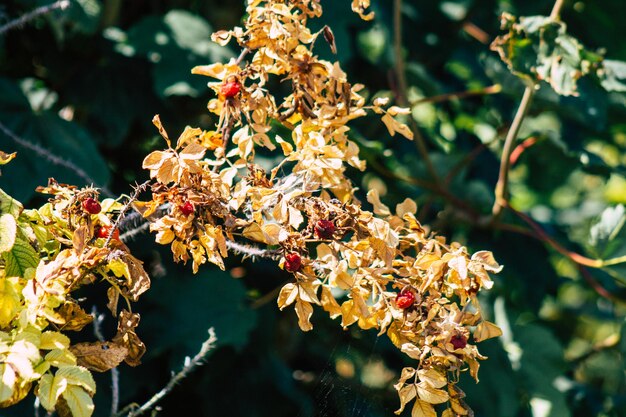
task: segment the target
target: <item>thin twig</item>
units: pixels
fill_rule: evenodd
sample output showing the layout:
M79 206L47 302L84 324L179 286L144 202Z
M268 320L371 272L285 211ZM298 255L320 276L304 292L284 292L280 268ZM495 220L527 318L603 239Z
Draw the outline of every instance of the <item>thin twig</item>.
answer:
M532 83L525 88L523 96L511 126L508 131L503 147L501 158L498 181L495 188L495 199L492 211L495 220L499 217L505 204L508 199L508 179L510 168L510 155L513 149L514 142L517 138L523 121L528 111L535 92L536 85Z
M396 68L397 89L396 93L399 106L408 106L409 104L407 97L408 84L406 78L405 64L402 52L402 0L394 0L394 49ZM415 119L409 114L409 123L414 136L414 140L417 148L426 166L428 172L432 180L435 184L439 184L439 178L433 164L429 154L425 139L421 133Z
M626 305L626 302L615 296L609 291L600 284L596 279L585 267L581 265L577 265L578 269L582 276L585 280L592 288L596 293L602 297L607 299L615 303L615 304Z
M564 4L564 0L556 0L550 15L550 18L554 20L560 20L560 13L562 8Z
M106 240L104 246L107 247L110 243L111 240L114 233L118 228L122 219L124 218L125 214L131 206L137 199L140 193L145 191L150 184L152 180L148 180L143 183L136 186L133 193L128 200L124 205L112 227Z
M475 25L474 23L467 21L462 26L462 30L472 37L485 45L489 43L490 38L489 34L482 29Z
M119 370L115 367L111 369L111 387L112 391L111 400L111 411L110 416L113 417L118 412L119 402ZM99 341L103 342L106 340L101 330L101 325L104 319L105 315L103 314L99 314L95 305L92 308L91 314L93 317L93 328L94 334Z
M128 407L117 413L115 417L120 417L128 412L127 417L136 417L141 415L153 408L157 403L172 391L176 384L177 384L189 375L191 372L204 363L207 357L208 353L214 349L217 338L214 329L210 328L208 331L209 337L202 345L200 351L192 358L186 358L184 367L177 374L173 375L167 385L136 410L127 410Z
M500 93L502 89L500 84L496 84L477 90L472 90L448 93L444 94L427 97L411 102L410 104L411 108L421 104L428 103L435 103L447 101L453 99L461 99L474 96L487 95L491 95Z
M29 141L18 136L4 125L0 121L0 130L7 136L17 144L34 152L39 156L44 158L51 163L68 169L85 181L86 184L97 184L84 170L73 163L62 158L54 154L48 150L37 144L32 143ZM98 186L106 196L111 196L112 194L106 187Z
M7 32L13 29L19 28L23 26L37 17L51 12L57 9L65 10L70 4L69 0L60 0L56 2L49 5L39 7L24 15L16 19L11 21L4 25L0 27L0 36Z
M509 203L505 201L504 206L519 217L530 226L540 239L552 246L555 250L578 264L595 268L599 268L603 266L603 261L601 260L589 258L567 249L550 236L531 218L527 215L513 208Z
M517 138L522 122L528 111L537 86L533 81L532 83L526 86L523 96L512 124L507 134L502 152L498 181L495 190L495 201L492 210L493 218L497 219L500 215L505 202L508 201L508 176L510 168L510 158L514 143ZM557 21L560 20L560 13L565 0L556 0L551 12L550 18Z

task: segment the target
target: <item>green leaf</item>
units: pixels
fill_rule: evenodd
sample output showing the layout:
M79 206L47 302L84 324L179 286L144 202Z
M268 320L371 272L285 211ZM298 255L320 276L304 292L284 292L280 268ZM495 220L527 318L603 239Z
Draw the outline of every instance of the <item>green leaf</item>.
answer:
M39 257L36 251L26 242L21 239L17 238L11 250L3 253L2 256L5 262L5 275L8 277L24 277L25 273L28 268L36 268L39 262Z
M17 231L17 224L15 218L12 214L5 213L0 216L0 254L9 251L13 246L15 242Z
M614 60L604 60L602 71L599 71L600 78L602 87L608 91L622 92L626 92L626 62Z
M566 404L566 393L555 388L555 380L561 376L567 369L562 346L552 333L542 326L531 324L527 325L518 325L513 328L513 336L523 351L519 375L531 398L536 397L550 402L549 414L545 417L567 417L571 415Z
M82 185L92 182L97 186L105 186L109 179L109 170L89 133L76 123L65 120L52 111L33 112L27 100L14 81L0 78L0 86L9 86L6 94L0 94L0 122L22 141L38 146L43 151L39 153L10 140L0 131L0 141L8 140L12 148L21 151L13 162L3 168L3 174L0 178L0 186L9 194L23 200L30 198L34 194L36 186L47 184L49 176L63 183ZM53 158L62 159L80 168L90 177L89 181L77 174L76 170L51 161ZM14 178L21 178L16 182Z
M502 17L502 29L508 30L508 34L497 37L492 45L492 49L498 52L503 60L514 74L534 82L545 81L551 86L556 93L566 96L578 95L577 86L578 79L592 72L600 63L602 58L598 55L585 50L582 44L575 38L567 34L567 28L564 23L545 16L522 17L518 19L511 15L505 13Z
M607 207L602 213L597 221L591 226L589 234L589 243L595 250L598 256L605 259L614 252L616 246L621 243L615 240L622 230L626 221L626 210L622 204L612 207Z
M129 55L138 55L143 56L153 63L154 91L162 97L177 95L197 96L202 92L206 91L206 82L204 78L191 75L190 68L210 62L224 61L233 56L231 51L210 41L211 27L203 18L182 10L173 10L161 17L153 16L145 18L130 28L127 34L116 33L115 37L118 42L117 49L122 53Z

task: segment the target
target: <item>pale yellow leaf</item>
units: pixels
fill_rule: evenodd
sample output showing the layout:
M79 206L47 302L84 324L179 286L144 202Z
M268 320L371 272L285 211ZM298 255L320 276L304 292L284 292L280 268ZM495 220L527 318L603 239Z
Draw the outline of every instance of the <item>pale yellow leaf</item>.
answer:
M167 133L163 126L159 116L158 114L153 117L152 123L158 130L162 137L166 140L169 149L170 147L171 149L171 143Z
M108 264L108 267L110 271L114 273L116 277L121 278L123 277L128 278L130 277L130 271L128 265L119 258L111 260ZM172 232L168 230L169 232L173 234ZM162 242L157 242L160 243ZM165 242L168 243L170 242Z
M72 366L77 364L77 360L71 351L63 349L54 349L49 351L45 357L45 361L51 365L55 367L68 366Z
M437 414L434 408L430 403L423 401L419 399L416 399L413 407L411 417L437 417Z
M291 304L296 300L298 293L298 288L294 283L289 283L283 286L279 294L277 301L279 309L283 309Z
M249 239L257 242L266 243L266 238L264 233L261 227L256 223L252 223L243 230L243 236Z
M321 292L321 302L323 309L329 313L331 318L333 319L341 315L341 308L336 300L333 296L331 291L329 287L324 285Z
M317 296L317 289L319 286L319 282L315 284L311 282L301 282L299 285L299 296L301 300L314 304L321 304Z
M490 272L499 273L503 268L503 266L499 265L495 259L492 252L488 251L480 251L473 254L471 258L471 262L476 262L483 266L484 269Z
M59 332L47 331L41 334L41 339L39 348L43 350L62 349L67 349L70 344L70 339L66 336Z
M433 404L439 404L448 401L449 397L448 393L446 391L432 387L427 381L423 381L417 384L417 388L418 394L420 399L428 403Z
M189 160L198 160L202 158L206 152L206 148L200 145L195 143L191 143L182 150L180 154L181 158Z
M483 321L477 325L474 334L474 338L476 342L480 342L494 337L498 337L502 335L502 330L498 326L493 323L487 321Z
M396 205L396 213L398 217L402 218L405 214L409 213L414 214L417 212L417 204L411 199L407 198L401 203Z
M441 388L447 384L447 379L445 375L439 372L432 368L427 369L422 369L418 371L418 375L421 381L425 381L430 385L435 388Z
M12 281L8 278L0 278L0 328L6 328L15 317L19 310L21 304L20 301L20 297Z
M401 351L409 356L410 358L418 360L420 359L421 353L420 349L415 345L412 343L403 343L401 347Z
M447 409L442 413L441 417L456 417L451 409Z
M45 374L40 380L36 392L36 394L39 399L41 406L48 411L53 411L60 395L67 387L67 381L64 379L55 378L50 374Z
M377 189L371 189L367 194L367 200L373 207L374 213L378 215L385 216L390 215L390 211L389 207L382 203L380 199L379 193Z
M4 165L8 163L17 156L17 153L16 152L10 153L11 154L1 151L0 152L0 165Z
M87 368L80 366L66 366L58 369L55 375L55 378L62 378L66 380L68 385L79 386L91 394L95 393L96 389L96 385L91 372Z
M410 109L396 106L392 106L387 109L387 111L391 116L395 116L399 114L406 115L411 113Z
M85 390L78 386L69 386L63 393L62 395L71 413L72 417L90 417L94 410L94 404L92 398Z
M398 391L400 402L400 408L394 412L398 415L402 413L406 405L415 398L417 393L416 388L414 384L410 384L403 387Z
M313 327L310 321L310 318L313 312L313 308L311 304L307 302L297 299L295 308L298 318L298 324L302 331L310 331Z
M202 129L197 128L193 128L187 125L182 133L179 137L177 141L176 149L180 149L181 147L186 145L199 136L203 133Z
M13 246L15 242L17 231L17 224L15 218L10 213L5 213L0 216L0 253L6 252L10 250Z
M13 394L15 385L17 378L15 372L12 367L8 364L0 363L0 403L1 403L11 398Z

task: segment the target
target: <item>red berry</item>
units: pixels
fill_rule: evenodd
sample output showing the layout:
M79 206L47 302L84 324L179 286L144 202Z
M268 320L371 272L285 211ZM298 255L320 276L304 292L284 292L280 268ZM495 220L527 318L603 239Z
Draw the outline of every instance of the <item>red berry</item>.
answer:
M100 213L101 209L101 205L100 204L96 199L90 197L82 201L82 206L85 211L90 214L95 214L93 215Z
M239 93L241 89L241 84L237 81L229 81L225 83L220 87L220 94L226 98L230 98L234 97L239 94Z
M403 290L397 295L396 300L396 304L399 308L403 309L407 309L413 306L415 302L415 296L412 291L407 290Z
M329 220L319 220L316 224L314 229L316 234L318 238L323 239L332 239L336 229L334 223Z
M99 238L104 238L104 239L108 238L112 228L113 227L109 225L105 225L103 226L98 226L95 231L96 237ZM120 238L119 229L115 229L114 233L113 231L112 239L119 240L120 240Z
M186 216L190 215L190 214L194 213L195 209L193 204L189 201L187 201L181 206L179 206L180 211Z
M284 264L285 268L288 272L293 272L291 273L298 272L302 267L302 261L301 257L298 253L292 252L294 253L289 253L285 255L285 260Z
M455 350L465 348L467 344L467 338L460 334L458 334L451 337L450 342L453 346Z

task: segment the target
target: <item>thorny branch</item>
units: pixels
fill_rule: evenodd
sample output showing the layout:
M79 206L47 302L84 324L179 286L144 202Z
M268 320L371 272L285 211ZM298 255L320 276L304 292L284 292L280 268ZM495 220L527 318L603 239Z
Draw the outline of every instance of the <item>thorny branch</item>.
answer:
M151 183L152 181L148 180L143 183L136 186L133 193L128 200L124 205L110 231L106 241L104 245L106 247L109 245L114 233L119 227L120 223L125 216L125 214L131 206L138 198L141 193L144 192Z
M24 15L16 19L11 21L4 25L0 27L0 35L2 35L9 31L13 29L20 28L37 17L51 12L57 9L65 10L70 4L69 0L60 0L56 2L48 5L39 7Z
M52 164L63 167L70 170L79 177L84 180L86 184L98 184L84 170L72 162L66 160L56 155L39 145L31 142L18 136L1 122L0 123L0 129L3 133L17 144L34 152L39 156L44 158ZM112 193L105 187L99 187L105 195L112 196Z
M170 379L166 386L153 396L145 403L133 411L133 405L127 406L113 417L127 416L128 417L136 417L145 413L154 407L162 399L171 392L178 383L185 378L198 367L203 365L208 355L215 347L217 340L215 333L214 328L208 329L209 337L202 345L200 351L192 358L187 357L183 368Z

